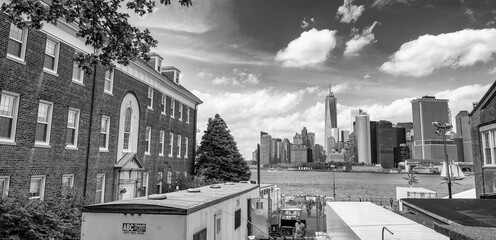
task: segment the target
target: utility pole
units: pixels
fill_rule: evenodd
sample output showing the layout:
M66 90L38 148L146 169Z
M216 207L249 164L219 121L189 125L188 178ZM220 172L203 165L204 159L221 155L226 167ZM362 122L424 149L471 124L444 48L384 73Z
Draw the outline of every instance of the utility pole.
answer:
M452 125L448 123L444 123L434 122L431 124L437 128L436 134L441 134L443 137L444 152L445 154L446 171L447 183L448 187L449 199L452 199L452 186L451 179L450 166L449 159L447 151L446 138L446 134L447 130L451 129Z

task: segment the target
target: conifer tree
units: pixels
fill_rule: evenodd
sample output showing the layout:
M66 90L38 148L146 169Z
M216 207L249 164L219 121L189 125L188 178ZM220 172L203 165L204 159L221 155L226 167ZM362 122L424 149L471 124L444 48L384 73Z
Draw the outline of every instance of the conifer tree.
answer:
M238 150L237 145L226 124L219 114L216 114L214 118L210 118L208 121L207 129L204 133L198 151L199 161L196 165L196 173L202 175L208 179L215 179L223 181L235 181L250 180L251 172L247 164Z

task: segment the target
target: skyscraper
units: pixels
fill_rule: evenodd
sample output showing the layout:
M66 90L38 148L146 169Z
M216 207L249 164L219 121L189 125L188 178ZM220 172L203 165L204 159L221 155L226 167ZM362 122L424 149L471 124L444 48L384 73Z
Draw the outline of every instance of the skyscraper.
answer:
M337 128L337 110L336 103L337 99L335 98L330 85L329 86L329 91L328 95L325 100L325 143L324 141L325 146L324 146L326 151L329 151L328 143L328 139L332 136L332 130L333 128ZM337 140L339 139L334 139Z
M360 110L358 115L356 117L355 123L355 127L354 131L356 135L357 146L358 162L362 162L366 164L371 164L371 151L370 120L368 114Z
M270 157L271 152L271 148L272 136L265 132L260 131L260 164L262 165L271 163L270 162L271 156Z
M461 111L455 116L456 122L456 134L457 138L461 138L461 143L462 141L461 148L458 152L463 154L459 155L459 161L469 162L473 162L472 149L472 144L471 129L469 119L469 115L468 111Z
M421 159L432 160L435 162L442 162L445 158L443 142L443 136L436 133L437 128L432 125L432 122L449 123L450 121L448 103L448 99L437 99L432 96L423 96L423 97L415 99L411 101L412 105L413 127L414 134L413 155L413 159ZM447 150L450 161L451 160L457 161L457 150L454 142L447 134Z

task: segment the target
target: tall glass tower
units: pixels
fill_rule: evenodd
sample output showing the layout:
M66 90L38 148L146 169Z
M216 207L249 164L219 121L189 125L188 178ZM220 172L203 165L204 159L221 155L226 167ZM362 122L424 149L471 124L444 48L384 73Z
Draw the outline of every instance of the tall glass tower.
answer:
M325 100L325 150L328 154L330 152L329 145L329 138L333 135L332 132L332 128L336 129L337 127L337 109L336 105L337 99L335 98L330 85L329 86L329 92ZM338 138L333 140L338 141Z

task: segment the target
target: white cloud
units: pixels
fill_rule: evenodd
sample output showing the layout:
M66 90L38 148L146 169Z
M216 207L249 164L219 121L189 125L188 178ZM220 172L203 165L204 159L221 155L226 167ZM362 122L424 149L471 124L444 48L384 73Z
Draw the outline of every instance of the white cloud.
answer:
M415 40L403 44L398 51L391 56L388 62L383 63L380 70L395 75L419 77L427 76L437 69L445 67L457 68L471 66L479 62L487 63L493 59L493 55L496 51L496 29L482 29L478 30L466 29L457 32L435 35L424 35Z
M359 6L355 5L352 4L354 0L344 0L343 5L338 8L336 18L337 19L341 18L340 22L348 23L355 22L362 14L365 9L363 5Z
M367 74L362 77L365 79L370 79L371 77L371 75L369 74Z
M228 0L219 0L215 1L195 1L193 7L184 7L177 3L172 3L171 5L165 6L162 4L158 4L153 13L144 15L142 18L135 14L130 14L133 22L138 26L142 27L163 29L198 34L205 33L218 27L220 23L224 23L226 18L229 17L228 14L213 14L213 11L226 8L230 4Z
M486 73L490 74L496 74L496 67L493 68Z
M302 33L297 39L291 41L286 48L279 51L278 52L275 58L276 61L281 62L284 67L314 67L325 62L330 51L336 47L336 31L334 30L323 29L323 30L312 29Z
M259 76L255 75L256 74L248 73L243 71L239 72L235 69L234 68L232 76L227 77L225 76L215 78L212 82L213 84L218 85L227 85L238 86L255 85L259 83Z
M373 31L374 27L380 23L376 21L370 26L362 31L362 34L355 34L352 39L346 42L346 47L344 53L345 56L354 56L359 55L359 52L366 46L374 42L376 42L375 37Z
M454 89L450 89L436 93L434 96L441 99L449 99L449 106L451 111L452 119L452 123L455 123L454 118L458 112L462 110L466 110L470 112L473 108L472 103L480 100L485 93L489 88L491 84L484 85L476 84L468 85L464 86Z
M381 8L387 5L392 5L396 3L400 3L407 4L413 0L375 0L371 7Z
M199 78L205 78L212 77L213 75L213 74L206 72L199 72L195 75Z

